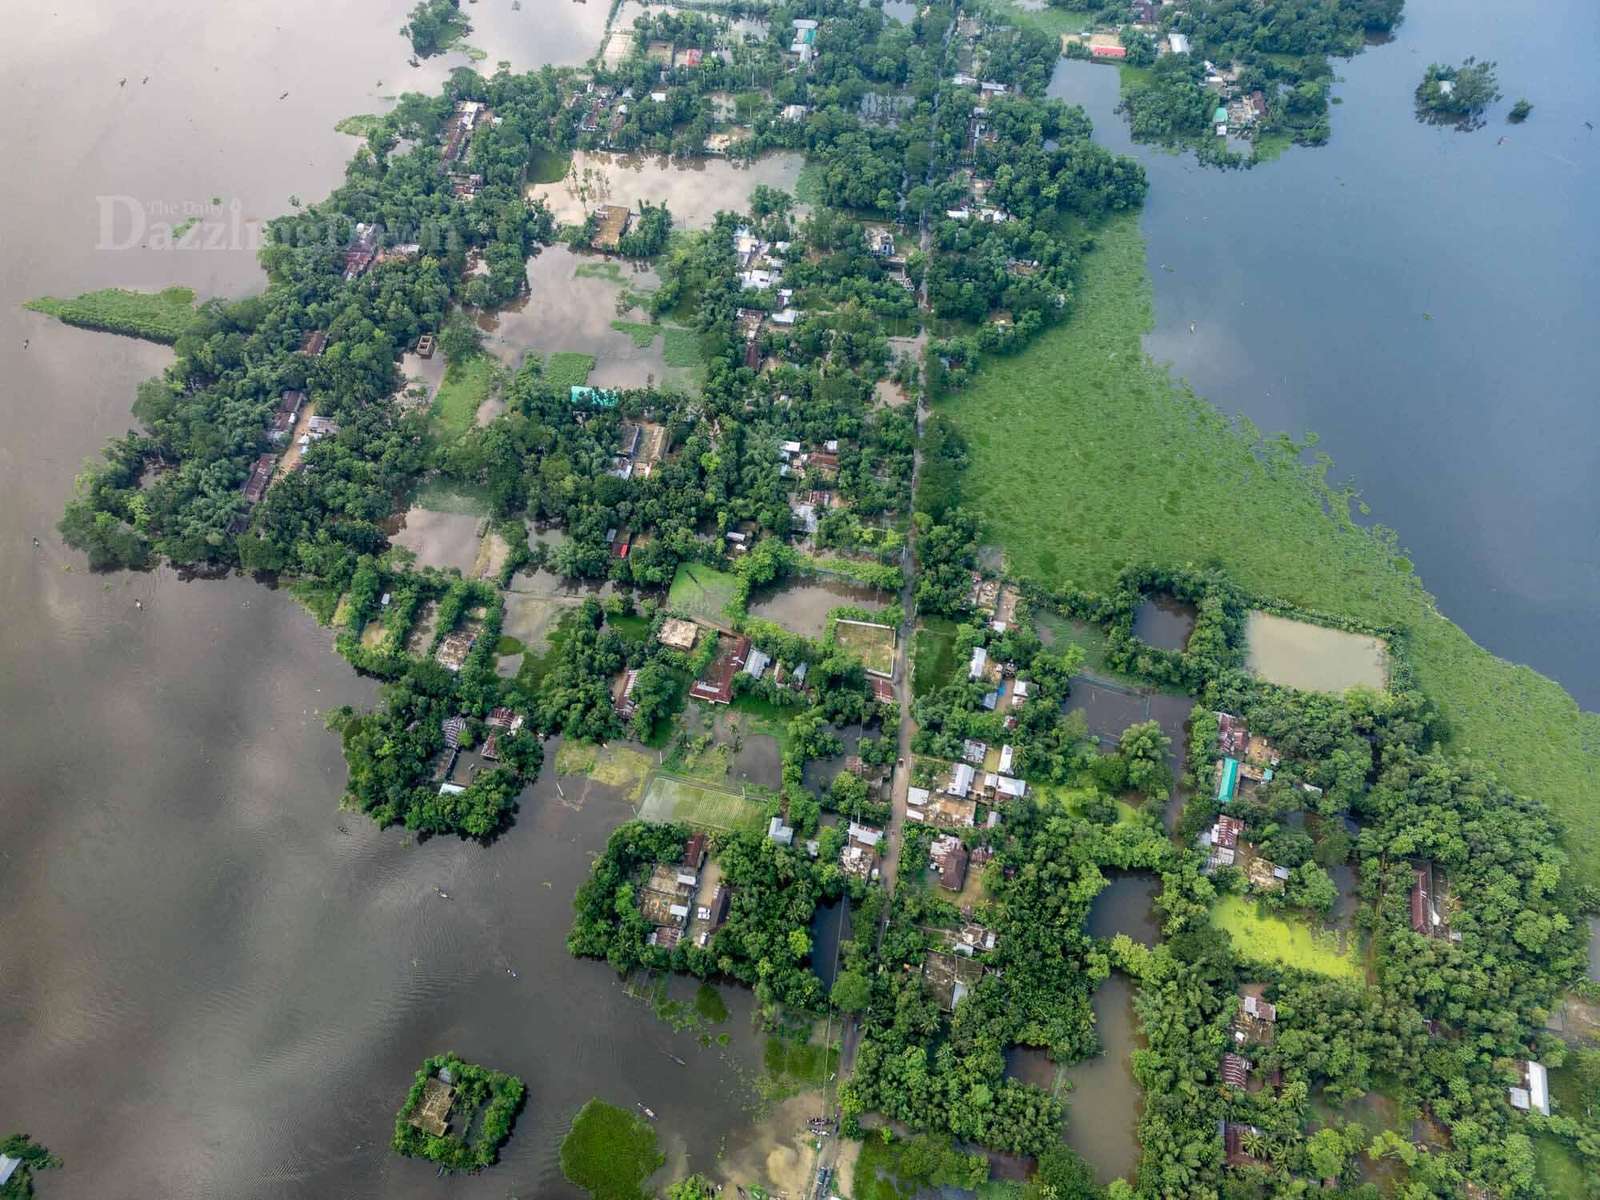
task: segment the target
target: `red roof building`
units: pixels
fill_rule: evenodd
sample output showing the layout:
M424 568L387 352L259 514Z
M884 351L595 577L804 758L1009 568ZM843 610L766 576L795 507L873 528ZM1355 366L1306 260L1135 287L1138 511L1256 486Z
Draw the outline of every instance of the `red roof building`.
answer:
M736 639L724 638L721 650L704 677L696 681L690 688L690 696L706 702L726 704L731 702L733 679L744 666L750 652L751 642L748 637L741 636Z
M1090 48L1090 55L1095 58L1118 59L1124 59L1128 53L1124 46L1095 45Z
M1218 751L1222 756L1240 759L1245 758L1249 737L1248 728L1243 718L1224 712L1215 713L1218 724Z

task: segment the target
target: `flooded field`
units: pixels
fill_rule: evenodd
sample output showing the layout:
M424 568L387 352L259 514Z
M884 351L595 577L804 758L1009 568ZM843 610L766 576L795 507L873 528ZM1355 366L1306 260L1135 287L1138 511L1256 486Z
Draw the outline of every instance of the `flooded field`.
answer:
M752 599L748 611L751 616L774 622L793 632L807 637L818 638L825 633L829 611L848 606L878 611L885 607L891 597L876 589L835 579L808 578L801 582L763 593Z
M1292 620L1254 610L1247 616L1246 633L1248 650L1247 669L1269 682L1310 691L1341 692L1356 685L1381 690L1388 685L1387 647L1382 639Z
M1180 651L1184 649L1195 625L1197 613L1193 605L1165 594L1152 596L1142 602L1136 609L1132 632L1134 637L1156 648Z
M1091 1165L1102 1185L1119 1176L1131 1176L1137 1168L1139 1152L1136 1130L1141 1108L1141 1096L1132 1075L1131 1055L1137 1044L1136 1024L1132 1005L1133 985L1125 976L1113 972L1094 994L1093 1006L1103 1051L1099 1056L1071 1066L1064 1073L1073 1090L1068 1097L1067 1143Z
M1108 884L1093 900L1084 930L1092 937L1108 939L1120 932L1145 945L1154 945L1160 938L1160 928L1153 902L1160 889L1160 881L1155 875L1142 872L1124 872L1107 870Z
M613 258L576 252L564 245L551 245L527 262L528 296L520 302L480 321L487 348L508 366L518 367L529 352L545 355L556 352L587 353L597 361L588 381L595 386L631 388L689 379L689 370L668 368L664 352L665 338L660 334L642 347L630 333L612 326L618 319L617 302L623 288L650 291L660 283L654 273ZM625 319L632 324L648 324L646 316L634 311Z
M811 959L812 968L828 990L832 988L837 972L840 943L853 937L848 895L831 903L819 906L812 920L811 931L813 948Z
M804 160L799 153L780 152L764 155L747 165L718 158L683 162L660 157L577 151L567 177L558 183L530 185L528 196L544 200L560 224L581 224L591 210L602 203L637 207L640 202L665 203L673 215L675 228L707 228L717 212L746 210L751 192L762 185L793 192Z
M483 519L479 515L437 511L419 506L412 506L401 516L398 530L390 535L391 542L415 552L418 567L457 568L465 575L470 575L478 557Z

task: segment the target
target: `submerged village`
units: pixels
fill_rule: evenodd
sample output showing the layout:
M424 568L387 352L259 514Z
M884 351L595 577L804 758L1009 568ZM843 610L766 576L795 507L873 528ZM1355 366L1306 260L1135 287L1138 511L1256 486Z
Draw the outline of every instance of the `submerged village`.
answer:
M356 670L384 682L379 705L331 713L349 771L344 807L422 837L516 840L533 780L600 781L626 804L573 900L570 954L607 963L643 998L675 976L746 990L785 1079L758 1107L785 1151L752 1168L705 1160L665 1170L654 1132L671 1121L672 1096L600 1095L573 1117L559 1156L567 1180L596 1197L1280 1197L1544 1197L1600 1171L1599 1056L1577 889L1543 798L1516 795L1477 761L1444 754L1445 720L1412 671L1410 632L1249 592L1212 564L1118 561L1112 587L1090 588L1021 574L966 482L976 440L1001 438L1020 489L1073 485L1073 464L1006 432L956 420L944 402L1073 317L1098 239L1144 200L1143 170L1095 143L1085 114L1043 94L1063 56L1121 70L1134 134L1236 163L1327 140L1329 62L1396 23L1399 4L1136 2L1070 12L1077 32L1043 31L1005 7L811 0L718 7L619 2L586 69L455 70L439 96L409 94L362 126L344 187L272 224L261 297L201 305L175 339L176 363L138 391L134 431L81 478L61 531L99 570L173 564L249 572L294 592ZM417 1171L492 1171L540 1082L429 1044L395 1086L392 1145ZM87 297L55 307L63 321L140 334ZM410 25L466 34L472 9L430 0Z

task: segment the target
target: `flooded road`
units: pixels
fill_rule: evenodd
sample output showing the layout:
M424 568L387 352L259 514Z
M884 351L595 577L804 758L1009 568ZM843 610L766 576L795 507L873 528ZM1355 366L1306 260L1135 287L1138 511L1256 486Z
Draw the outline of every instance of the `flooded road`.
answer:
M708 1170L722 1143L739 1144L761 1048L750 1027L750 994L726 989L728 1046L673 1033L602 964L571 961L564 947L572 894L627 803L593 784L568 785L565 804L546 777L496 846L414 840L337 810L345 766L324 714L337 704L372 704L377 691L331 652L331 637L291 598L244 578L183 583L172 571L94 577L53 531L79 463L129 427L135 386L171 360L164 347L72 329L18 309L26 298L106 287L192 286L203 296L240 296L262 289L251 225L338 184L355 142L332 128L343 115L380 111L402 88L436 90L460 55L406 67L405 0L198 9L166 0L135 7L105 2L16 9L0 61L10 143L30 164L11 184L0 287L0 369L6 381L8 432L0 444L0 687L6 784L0 804L0 1072L27 1083L0 1098L0 1128L29 1130L67 1160L47 1191L66 1200L565 1196L555 1151L574 1110L592 1095L657 1109L665 1153ZM388 1150L394 1114L419 1060L445 1048L524 1076L530 1096L500 1166L479 1177L445 1180ZM469 11L493 65L502 20L508 50L577 62L593 51L605 6L484 0ZM221 248L161 249L157 228L206 212Z
M1063 1075L1072 1088L1068 1096L1067 1143L1092 1166L1102 1185L1117 1177L1132 1177L1138 1165L1137 1125L1142 1106L1142 1097L1132 1075L1131 1055L1138 1043L1133 1006L1133 985L1127 977L1115 972L1103 982L1093 997L1096 1026L1103 1048L1101 1055L1066 1068Z

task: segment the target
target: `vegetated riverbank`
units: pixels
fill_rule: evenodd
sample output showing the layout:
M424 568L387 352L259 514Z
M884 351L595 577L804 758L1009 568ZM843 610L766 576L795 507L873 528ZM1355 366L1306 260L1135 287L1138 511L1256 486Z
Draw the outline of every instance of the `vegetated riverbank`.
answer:
M1104 591L1121 568L1134 561L1218 563L1245 588L1302 606L1407 629L1417 682L1449 720L1451 750L1491 766L1509 786L1544 800L1563 824L1576 880L1600 885L1600 831L1590 819L1589 783L1600 769L1600 717L1586 712L1553 680L1488 653L1439 612L1390 532L1361 526L1348 514L1353 497L1327 484L1327 464L1307 465L1303 446L1237 425L1145 357L1139 338L1153 324L1150 290L1136 217L1110 222L1085 260L1072 318L1018 355L992 360L966 390L940 404L969 440L971 459L963 490L985 525L985 539L1004 545L1016 575Z
M111 288L86 293L70 300L47 296L28 301L25 308L52 316L66 324L173 345L190 326L195 316L195 292L187 287L175 286L153 293Z

